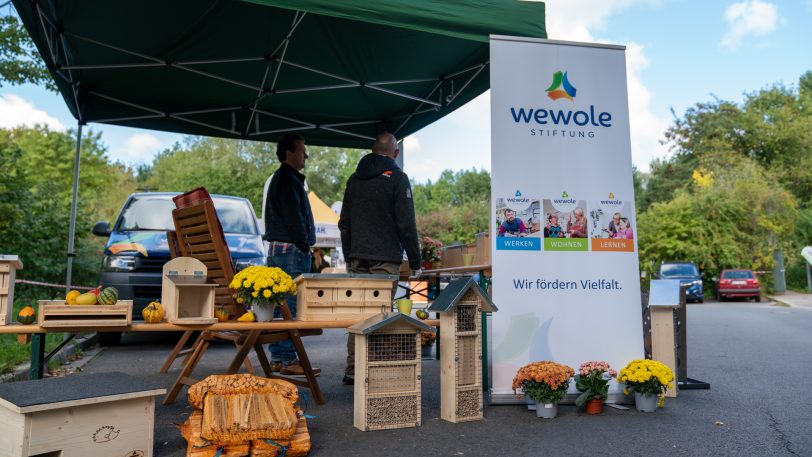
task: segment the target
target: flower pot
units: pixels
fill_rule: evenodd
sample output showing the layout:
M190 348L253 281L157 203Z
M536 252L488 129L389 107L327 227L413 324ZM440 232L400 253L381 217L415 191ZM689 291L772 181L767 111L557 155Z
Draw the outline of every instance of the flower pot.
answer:
M635 405L637 410L644 413L653 412L657 410L659 397L657 395L651 394L644 394L635 392Z
M601 414L603 409L603 399L594 399L594 398L587 401L585 408L586 413L596 415Z
M424 358L432 358L432 354L433 344L427 344L429 345L425 345L421 346L421 357Z
M421 262L421 268L425 270L429 270L432 269L432 262L430 261L425 261L425 260Z
M396 304L398 312L402 314L409 315L411 314L412 306L413 302L409 299L402 298L396 300Z
M273 320L274 316L274 310L277 306L276 304L272 304L254 303L252 306L252 310L255 316L257 322L268 322Z
M546 403L542 401L536 401L536 416L540 418L551 419L557 417L557 410L558 402Z

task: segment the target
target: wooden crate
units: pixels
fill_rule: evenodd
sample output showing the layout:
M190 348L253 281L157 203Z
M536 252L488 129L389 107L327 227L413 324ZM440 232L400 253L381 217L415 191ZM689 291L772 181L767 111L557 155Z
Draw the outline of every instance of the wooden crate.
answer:
M361 320L381 313L382 309L391 311L393 286L399 277L386 275L330 274L302 274L294 280L297 286L297 305L296 319L304 321L330 321L348 319Z
M491 265L491 249L489 233L485 232L477 233L475 247L474 265Z
M108 327L129 326L132 321L132 314L133 300L120 300L114 305L67 305L64 300L51 301L47 300L40 300L38 310L38 325L45 328L70 327Z
M218 285L207 281L207 266L201 261L191 257L178 257L166 263L163 269L161 302L165 310L166 319L169 323L178 324L211 324L218 321L214 316L215 289Z
M0 255L0 325L12 324L13 320L12 312L13 308L14 286L15 285L16 271L23 268L22 262L16 256L8 255Z
M33 381L24 381L0 385L0 422L3 432L0 436L0 455L9 457L48 456L73 457L98 456L129 456L148 457L153 455L154 409L154 396L166 393L164 388L118 373L103 373L95 375L82 375Z
M354 386L354 426L360 430L365 431L415 427L421 425L421 343L420 332L424 330L433 331L432 328L404 314L394 313L386 316L378 315L352 326L347 330L355 335L355 355L356 379Z

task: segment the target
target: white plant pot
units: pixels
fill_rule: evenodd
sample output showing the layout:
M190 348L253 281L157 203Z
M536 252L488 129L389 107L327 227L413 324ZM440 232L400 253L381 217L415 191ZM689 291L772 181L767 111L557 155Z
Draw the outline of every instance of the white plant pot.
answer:
M557 417L557 410L558 404L557 402L551 403L547 403L536 401L536 413L537 417L542 418L551 419Z
M268 322L273 320L274 312L277 304L271 304L269 305L256 303L252 305L252 310L255 316L257 322Z
M657 411L659 397L657 395L649 394L644 394L635 392L635 405L637 410L644 413L653 412Z

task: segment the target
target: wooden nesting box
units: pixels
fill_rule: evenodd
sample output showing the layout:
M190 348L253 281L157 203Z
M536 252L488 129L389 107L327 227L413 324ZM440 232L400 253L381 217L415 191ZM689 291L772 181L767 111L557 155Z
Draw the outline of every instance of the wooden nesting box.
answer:
M175 324L211 324L218 321L214 316L214 301L216 284L207 282L207 268L201 261L190 257L178 257L166 263L163 268L162 289L161 302L165 310L167 322Z
M13 318L12 313L16 270L22 270L23 264L16 255L0 255L0 325L6 325L13 322Z
M434 329L411 317L400 313L382 314L378 314L348 328L355 337L354 427L364 431L414 427L421 425L421 346L420 331L434 331Z
M3 432L0 436L0 455L12 457L45 456L76 457L95 456L129 456L148 457L153 455L154 397L166 393L164 388L121 373L104 373L92 375L82 375L0 384L0 422Z
M61 327L65 328L86 327L110 327L129 326L132 321L132 314L133 300L119 300L113 305L67 305L64 300L40 300L37 318L39 326L47 328Z
M481 312L492 312L498 310L489 298L471 278L462 278L450 282L427 310L440 313L441 408L441 418L452 423L483 419L482 352Z
M329 321L349 319L364 319L381 313L382 309L388 312L391 310L393 289L398 278L394 275L329 274L308 274L299 275L294 281L297 286L297 308L296 319L303 321Z

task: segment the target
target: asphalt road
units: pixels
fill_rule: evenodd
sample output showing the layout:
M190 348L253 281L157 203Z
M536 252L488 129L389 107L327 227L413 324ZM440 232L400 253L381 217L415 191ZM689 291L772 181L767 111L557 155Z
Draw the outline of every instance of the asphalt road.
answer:
M649 414L605 408L602 416L587 416L571 406L559 406L559 417L553 420L536 419L534 413L521 406L487 406L484 421L454 425L439 419L439 362L424 360L422 428L361 433L352 426L353 388L341 384L345 352L345 334L340 331L326 331L324 336L304 338L314 364L324 369L319 381L329 403L319 406L310 401L306 413L319 416L309 422L313 456L418 456L541 456L812 456L812 310L778 306L768 303L727 302L688 305L688 377L711 383L711 390L682 390L677 399L669 399L665 408ZM122 371L164 383L168 388L177 375L178 366L165 375L157 373L176 336L167 334L160 340L145 341L145 334L126 335L123 346L106 349L86 365L85 372ZM183 394L174 405L156 407L155 456L185 456L185 442L173 424L182 423L190 411ZM225 366L234 350L225 344L210 349L195 375L217 372Z

